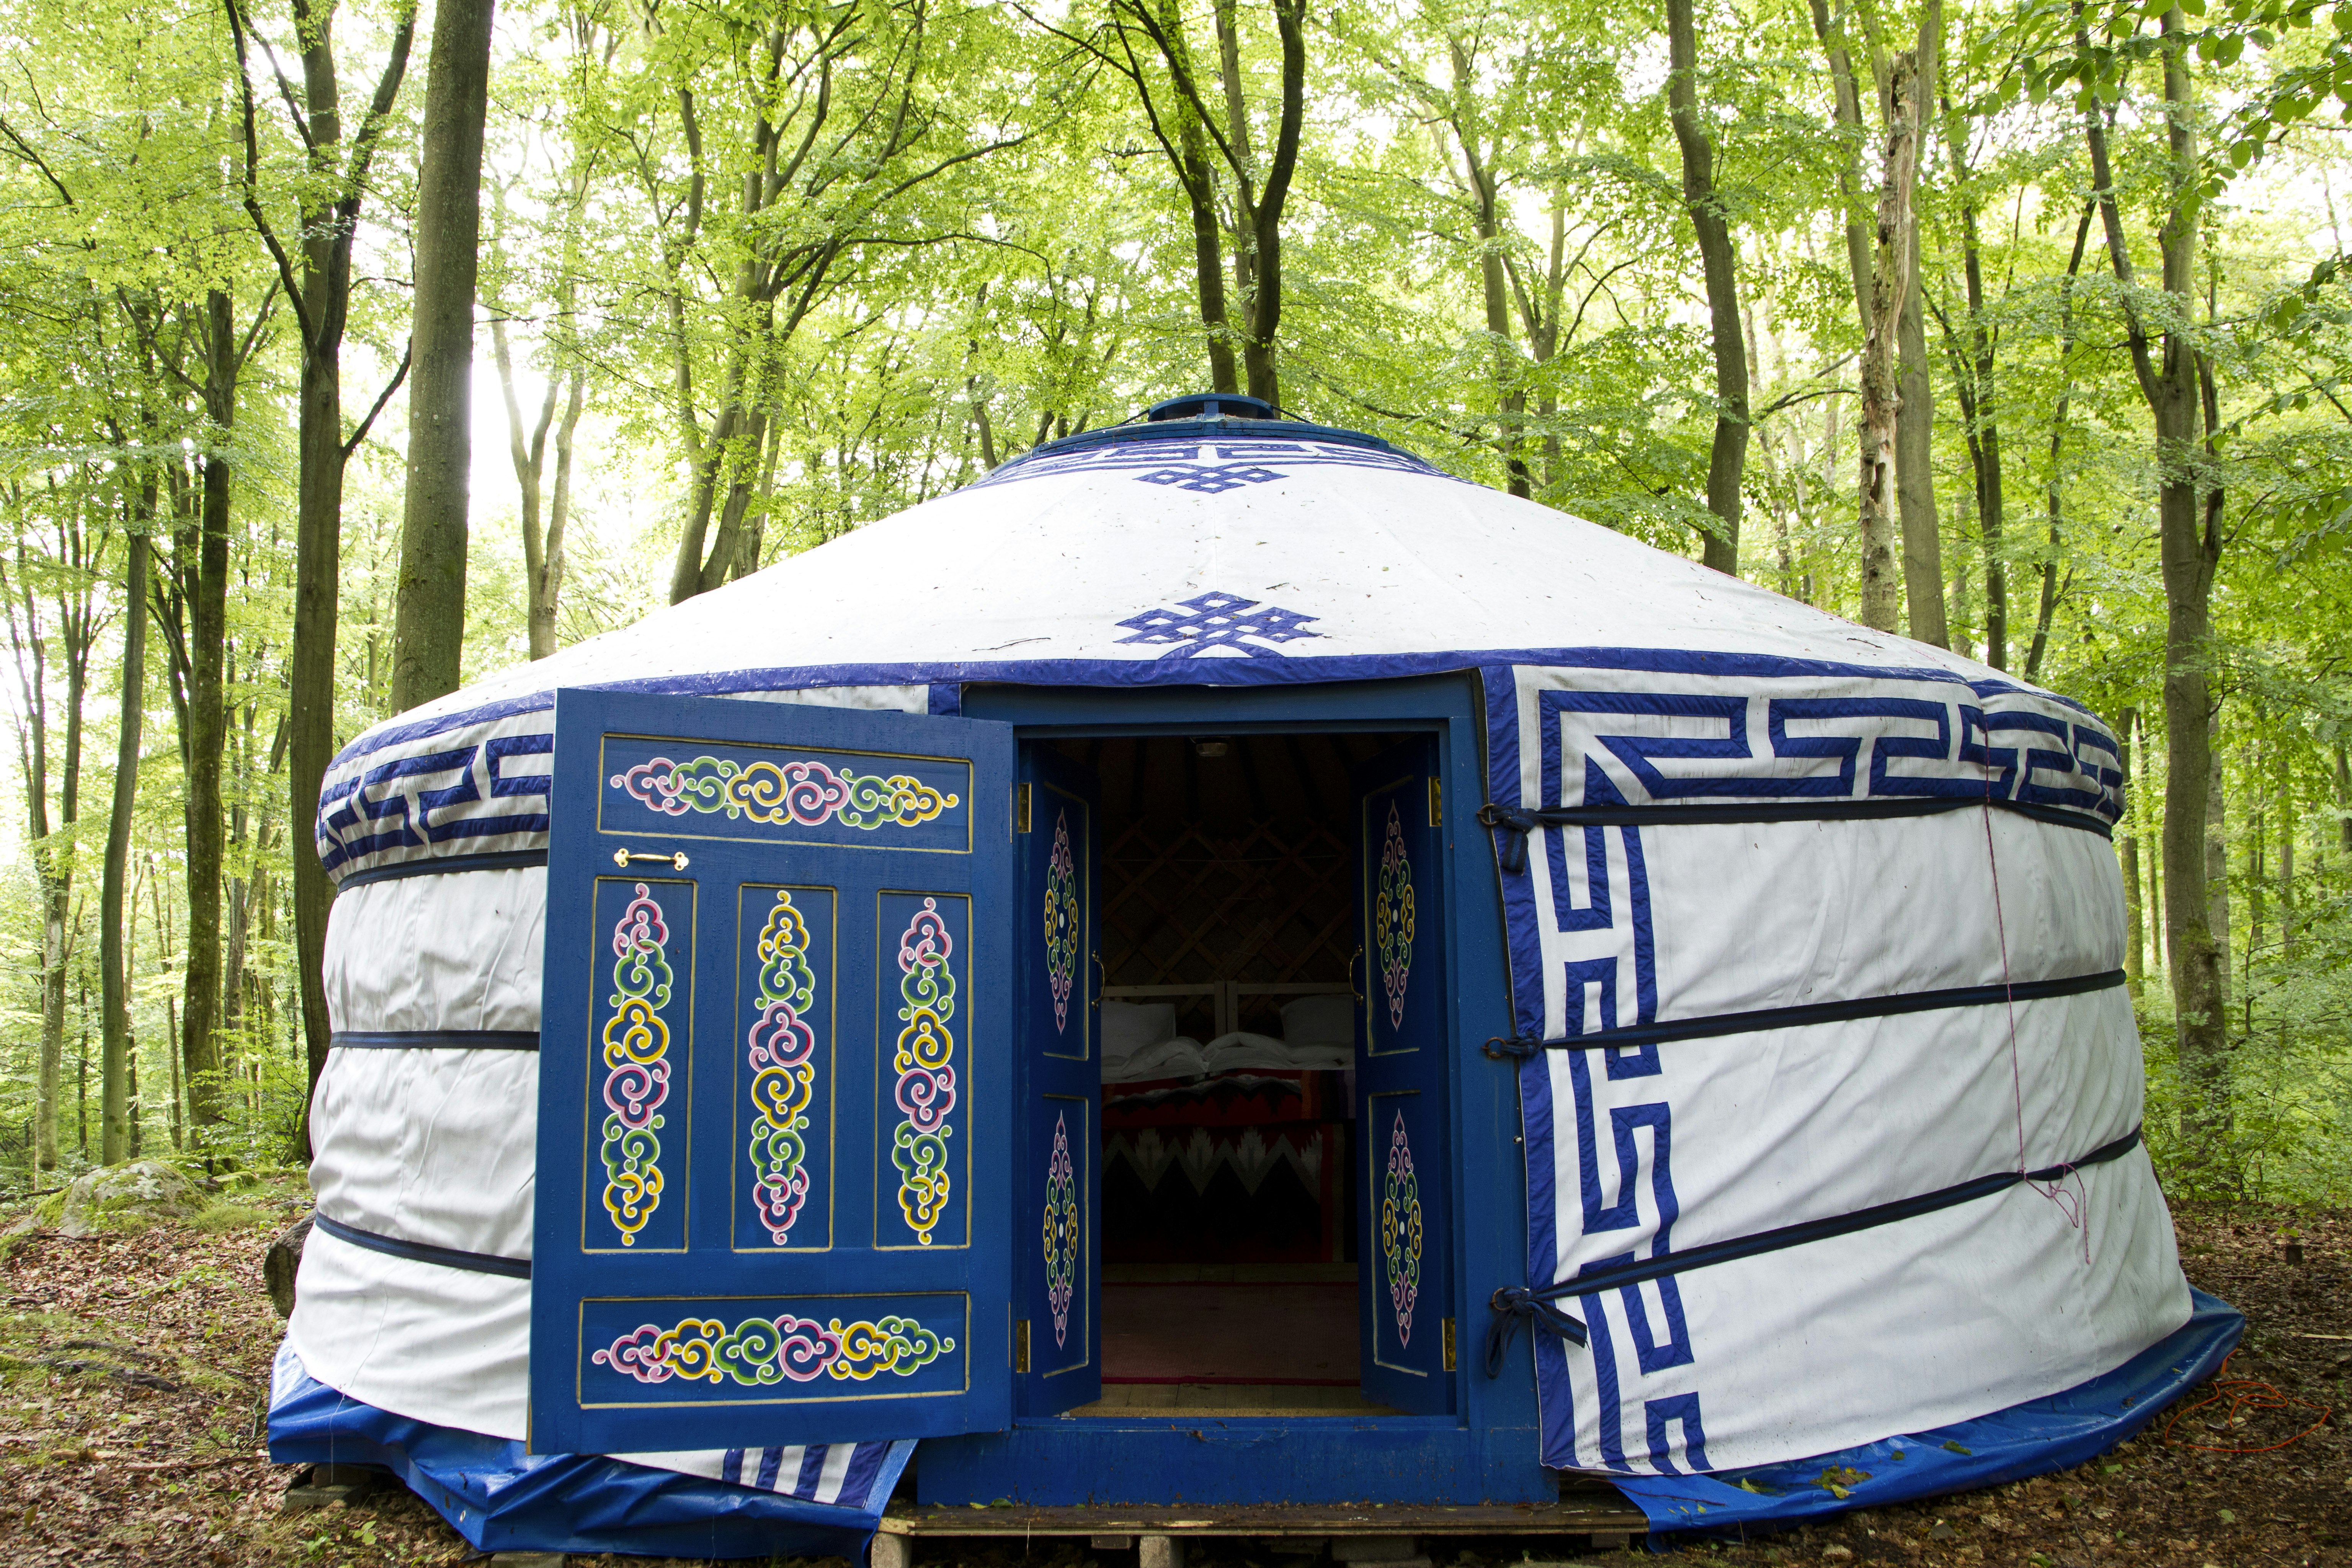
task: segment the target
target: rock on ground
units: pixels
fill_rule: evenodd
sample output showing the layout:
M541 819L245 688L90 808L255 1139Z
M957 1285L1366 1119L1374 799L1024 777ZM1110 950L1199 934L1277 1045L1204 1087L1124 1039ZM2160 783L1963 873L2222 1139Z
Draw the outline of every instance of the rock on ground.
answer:
M64 1237L79 1238L142 1222L160 1219L186 1220L202 1209L208 1199L181 1171L162 1161L145 1160L94 1170L75 1180L61 1195L54 1227Z

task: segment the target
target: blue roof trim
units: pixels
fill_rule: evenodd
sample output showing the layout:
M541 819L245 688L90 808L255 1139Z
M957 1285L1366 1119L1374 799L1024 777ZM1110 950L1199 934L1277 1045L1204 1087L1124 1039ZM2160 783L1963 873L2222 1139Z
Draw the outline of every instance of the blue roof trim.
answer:
M588 689L693 696L845 686L992 683L1045 686L1255 686L1343 682L1454 673L1495 665L1537 665L1726 677L1860 678L1966 686L1980 698L2005 693L2046 697L2087 714L2092 710L2075 700L2004 680L1971 680L1955 672L1926 667L1876 666L1766 655L1617 647L1514 648L1423 653L1206 659L1091 658L1023 660L943 660L887 664L818 665L691 673L584 683ZM527 694L364 733L338 752L331 770L384 748L509 716L552 708L552 690Z
M1082 432L1037 446L1001 464L992 473L1000 475L1036 459L1129 442L1177 440L1193 443L1251 439L1305 440L1348 445L1425 461L1380 437L1352 430L1295 420L1220 417L1138 421Z

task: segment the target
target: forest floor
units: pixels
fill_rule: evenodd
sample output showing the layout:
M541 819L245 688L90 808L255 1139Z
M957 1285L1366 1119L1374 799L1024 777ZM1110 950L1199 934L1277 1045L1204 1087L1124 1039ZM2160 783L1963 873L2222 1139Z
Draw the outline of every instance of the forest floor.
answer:
M268 1464L264 1446L268 1367L281 1330L261 1284L261 1258L270 1237L306 1206L300 1177L288 1173L221 1196L193 1222L76 1240L41 1230L0 1237L0 1568L65 1564L284 1565L452 1563L480 1560L420 1499L390 1484L349 1505L289 1514L278 1506L292 1472ZM1688 1544L1663 1555L1565 1552L1541 1540L1485 1541L1432 1551L1439 1568L1540 1563L1666 1562L1736 1568L1788 1563L2168 1568L2352 1567L2352 1215L2189 1205L2175 1212L2189 1278L2246 1311L2249 1333L2225 1373L2342 1415L2279 1447L2318 1418L2317 1408L2248 1409L2226 1399L2159 1420L2120 1450L2071 1472L1975 1493L1861 1513L1746 1543ZM925 1549L926 1568L1131 1568L1133 1555L1038 1542L1034 1548ZM1310 1568L1305 1559L1271 1556L1247 1542L1199 1542L1189 1554L1194 1568ZM640 1565L646 1560L572 1558L572 1564Z

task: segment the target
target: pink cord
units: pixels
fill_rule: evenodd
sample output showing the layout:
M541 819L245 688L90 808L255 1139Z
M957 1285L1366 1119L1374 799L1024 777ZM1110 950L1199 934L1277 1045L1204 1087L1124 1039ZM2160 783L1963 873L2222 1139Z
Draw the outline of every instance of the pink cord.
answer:
M2021 1178L2029 1170L2022 1103L2021 1069L2018 1052L2012 978L2006 944L2005 922L1990 813L1990 744L1982 768L1986 800L1981 811L1992 884L2007 1016L2018 1146L2017 1169ZM2087 1225L2087 1188L2077 1173L2068 1166L2066 1173L2081 1190L2081 1197L2064 1189L2065 1177L2046 1185L2029 1181L2025 1184L2055 1204L2070 1226L2082 1230L2084 1264L2090 1264L2090 1247Z

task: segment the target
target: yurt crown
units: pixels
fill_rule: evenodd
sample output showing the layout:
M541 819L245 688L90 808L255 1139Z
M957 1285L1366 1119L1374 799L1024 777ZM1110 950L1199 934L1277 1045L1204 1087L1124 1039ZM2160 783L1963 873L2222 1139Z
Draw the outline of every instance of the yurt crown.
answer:
M1195 419L1208 420L1227 418L1269 420L1284 418L1275 405L1265 400L1243 395L1217 393L1192 395L1163 400L1147 408L1145 421L1152 423Z

